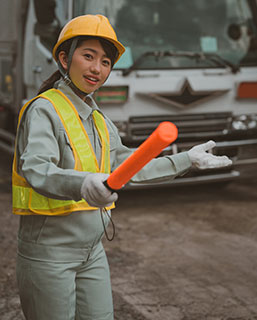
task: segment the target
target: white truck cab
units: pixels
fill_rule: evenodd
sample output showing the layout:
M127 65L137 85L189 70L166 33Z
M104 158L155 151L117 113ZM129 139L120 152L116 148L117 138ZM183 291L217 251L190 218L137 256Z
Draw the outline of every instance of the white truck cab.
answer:
M226 155L233 160L233 165L228 168L192 171L168 184L172 185L230 181L236 179L249 179L256 178L257 166L257 7L256 0L217 0L213 1L201 0L83 0L27 0L27 10L24 33L23 62L23 86L25 94L22 99L27 99L35 95L40 85L57 67L51 55L51 51L61 27L71 18L83 14L103 14L107 16L115 29L119 40L126 48L126 52L117 63L105 85L95 93L95 98L99 106L116 125L124 144L131 148L137 148L162 121L172 121L178 128L178 137L174 144L165 149L163 154L173 154L186 150L195 145L213 139L218 145L213 151L217 155ZM129 188L137 188L137 185L129 184ZM139 185L145 188L150 185Z

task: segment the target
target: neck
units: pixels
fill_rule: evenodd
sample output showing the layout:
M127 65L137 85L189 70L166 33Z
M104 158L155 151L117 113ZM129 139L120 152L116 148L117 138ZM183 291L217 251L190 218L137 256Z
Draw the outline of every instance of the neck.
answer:
M71 82L68 84L75 94L80 97L84 102L85 100L88 95L88 93L84 92L78 88L72 83L74 82Z

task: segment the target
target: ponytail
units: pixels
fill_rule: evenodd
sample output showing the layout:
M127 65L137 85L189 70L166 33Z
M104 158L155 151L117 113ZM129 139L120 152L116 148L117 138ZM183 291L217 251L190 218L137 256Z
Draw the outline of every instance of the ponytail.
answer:
M38 95L52 88L53 88L55 82L61 78L61 74L59 70L58 70L54 72L48 79L43 82L39 89L38 94Z

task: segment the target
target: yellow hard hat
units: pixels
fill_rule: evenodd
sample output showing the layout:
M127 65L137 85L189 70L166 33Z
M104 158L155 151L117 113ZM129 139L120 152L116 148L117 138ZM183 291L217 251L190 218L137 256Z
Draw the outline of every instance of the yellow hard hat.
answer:
M68 22L63 28L59 36L58 40L53 49L53 56L56 61L59 59L56 55L56 52L59 46L65 41L72 38L79 36L94 36L103 38L110 41L115 46L118 51L118 55L115 62L117 62L125 50L124 46L117 40L117 37L115 32L109 21L105 16L101 15L93 15L87 14L89 15L84 15L76 17Z

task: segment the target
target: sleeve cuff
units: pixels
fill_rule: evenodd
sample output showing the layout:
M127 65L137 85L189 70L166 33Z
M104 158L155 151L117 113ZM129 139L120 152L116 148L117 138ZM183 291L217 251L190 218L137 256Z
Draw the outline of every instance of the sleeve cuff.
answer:
M187 152L183 152L170 156L167 157L173 164L177 170L180 174L181 175L185 174L191 167L192 165L192 163L189 157Z

